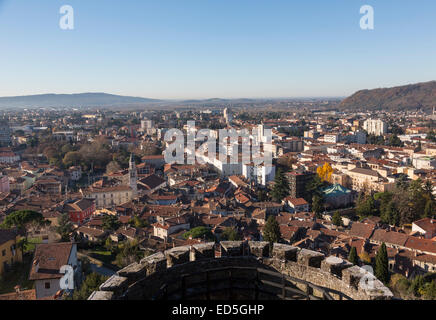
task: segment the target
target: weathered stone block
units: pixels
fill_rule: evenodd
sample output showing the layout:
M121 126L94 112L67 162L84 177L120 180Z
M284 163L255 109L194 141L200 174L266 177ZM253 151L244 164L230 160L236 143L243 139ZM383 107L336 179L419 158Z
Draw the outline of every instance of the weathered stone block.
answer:
M347 261L337 257L331 256L330 256L321 262L321 269L324 271L328 272L337 276L340 278L342 277L342 270L343 270L352 266L353 266L353 264Z
M321 261L325 258L324 254L317 252L305 249L303 249L297 253L297 262L300 264L313 267L320 268L321 264Z
M126 277L122 277L115 275L113 275L100 286L100 291L112 291L116 297L117 297L121 295L127 290L128 284L128 280Z
M342 280L348 285L356 289L358 289L361 278L366 274L365 270L357 266L353 266L351 267L346 269L342 271Z
M112 300L113 296L113 292L109 291L94 291L88 298L88 300Z
M269 243L267 242L249 241L248 244L250 249L250 253L255 256L260 257L268 257L269 255Z
M214 248L215 242L210 242L212 243L196 244L191 247L190 256L190 261L196 261L202 259L207 259L214 258L215 256L215 252Z
M284 244L274 243L273 246L273 250L272 254L273 258L280 259L280 260L297 261L297 253L299 249L299 248Z
M224 256L242 256L243 252L243 242L241 241L222 241L220 242L221 246L221 255Z
M148 276L153 273L165 271L167 268L167 259L163 253L159 252L157 253L144 258L140 261L140 263L145 265L146 267L146 275Z
M186 246L182 247L176 247L165 251L164 253L167 259L167 268L171 267L175 265L181 264L189 262L189 260L190 248Z
M138 263L134 263L118 271L117 273L119 276L128 278L129 282L129 283L133 283L146 276L146 269L147 271L146 265Z

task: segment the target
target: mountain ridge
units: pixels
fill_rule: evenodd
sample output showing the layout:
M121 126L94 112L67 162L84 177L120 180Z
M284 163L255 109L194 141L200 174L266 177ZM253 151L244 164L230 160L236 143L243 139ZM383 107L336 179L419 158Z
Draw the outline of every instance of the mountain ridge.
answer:
M0 107L5 108L16 107L20 107L24 108L29 107L76 107L85 106L89 107L96 106L111 106L118 105L145 104L161 102L163 100L129 96L117 95L100 92L88 92L84 93L64 94L55 94L53 93L18 96L0 97Z
M358 91L345 99L340 103L339 108L344 109L359 109L376 110L382 108L388 110L397 111L411 109L421 109L430 110L434 107L436 107L436 81L430 81L428 82L424 82L399 86L387 88L366 89Z

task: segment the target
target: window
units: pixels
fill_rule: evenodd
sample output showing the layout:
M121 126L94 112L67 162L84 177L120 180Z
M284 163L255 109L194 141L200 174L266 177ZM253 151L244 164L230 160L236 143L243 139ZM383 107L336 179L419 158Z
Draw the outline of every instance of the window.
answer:
M50 289L50 282L45 282L45 289Z
M6 254L6 250L2 250L2 256L5 256Z

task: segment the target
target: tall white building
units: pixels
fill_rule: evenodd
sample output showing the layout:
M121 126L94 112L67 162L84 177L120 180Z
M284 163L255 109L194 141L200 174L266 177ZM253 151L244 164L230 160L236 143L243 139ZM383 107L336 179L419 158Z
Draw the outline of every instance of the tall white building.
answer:
M365 130L369 133L367 134L373 134L377 136L379 136L383 135L387 133L387 124L383 121L379 119L368 119L364 122L363 126L364 130Z
M130 155L129 166L129 185L132 190L132 196L135 197L137 196L137 171L135 162L133 158L133 154Z
M5 120L0 120L0 146L9 146L11 143L11 130L9 126L9 123Z
M231 124L231 123L233 119L232 114L230 109L226 108L224 110L224 119L225 119L227 124Z

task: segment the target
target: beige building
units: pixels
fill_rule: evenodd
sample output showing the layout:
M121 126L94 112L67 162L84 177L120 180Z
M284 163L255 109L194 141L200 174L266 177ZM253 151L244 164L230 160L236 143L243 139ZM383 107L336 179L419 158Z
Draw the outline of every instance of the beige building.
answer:
M94 199L95 201L96 208L106 208L116 206L131 201L133 196L132 187L124 185L108 186L107 187L99 185L100 180L86 190L82 191L83 197Z
M351 180L352 189L358 191L374 191L383 192L391 190L395 183L389 183L386 178L382 177L378 172L370 169L364 168L356 168L348 171L347 173Z

